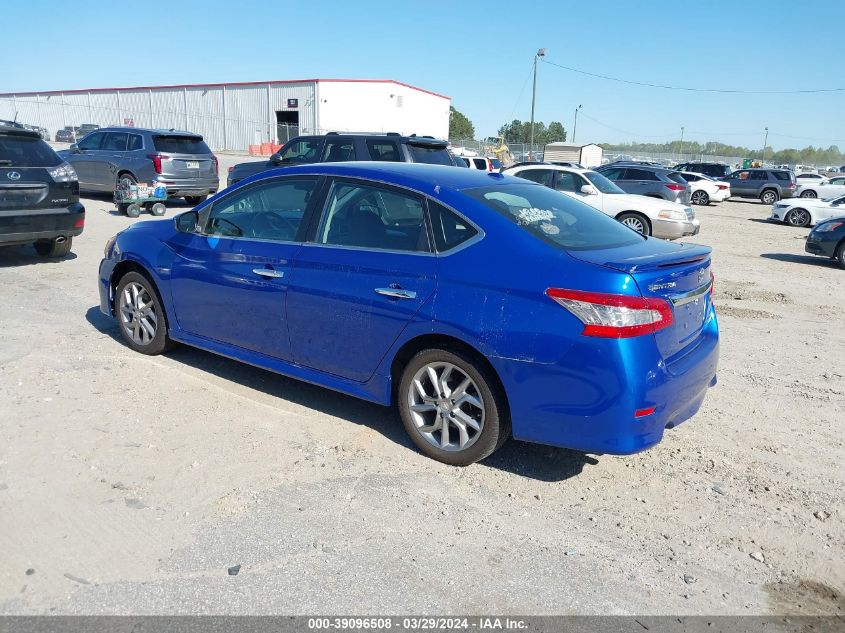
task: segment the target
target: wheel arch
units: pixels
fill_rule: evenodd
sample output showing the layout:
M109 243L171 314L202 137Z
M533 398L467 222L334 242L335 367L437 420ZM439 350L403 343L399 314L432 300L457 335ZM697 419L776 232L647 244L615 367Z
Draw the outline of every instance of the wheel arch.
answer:
M643 219L648 226L650 232L653 230L653 226L651 220L644 212L637 210L630 209L632 210L625 210L618 213L614 216L614 219L619 220L620 217L627 214L631 214L636 215Z
M484 354L472 345L454 336L438 333L428 333L411 338L402 345L393 356L390 368L391 391L390 396L391 404L396 404L397 390L405 367L416 354L426 349L439 348L460 352L472 358L484 367L495 381L495 385L507 409L508 416L510 416L510 407L506 390L499 374Z

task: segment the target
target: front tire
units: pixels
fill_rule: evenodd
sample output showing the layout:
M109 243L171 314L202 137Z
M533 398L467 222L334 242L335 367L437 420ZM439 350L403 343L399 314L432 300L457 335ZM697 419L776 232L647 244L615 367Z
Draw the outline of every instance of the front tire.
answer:
M187 203L193 207L199 204L207 199L208 195L203 195L199 196L185 196L184 198Z
M643 235L650 236L651 234L651 226L647 219L642 214L631 212L625 212L616 217L619 222L625 225Z
M455 466L465 466L486 458L504 443L510 434L510 422L505 402L497 382L488 369L470 356L456 350L434 348L419 352L412 358L404 369L397 396L400 414L404 427L414 443L422 452L436 460Z
M773 204L779 200L779 194L774 190L769 189L762 192L760 196L761 202L768 205Z
M701 190L697 190L692 193L691 199L691 203L695 205L706 206L710 204L710 200L709 196L705 191Z
M120 279L115 290L115 313L122 337L129 347L142 354L151 355L161 354L173 345L167 335L167 321L157 289L145 276L135 272L129 272Z
M68 255L72 247L72 236L68 236L64 241L60 242L56 239L46 240L41 240L34 243L34 247L39 256L50 258L62 258Z
M835 257L836 260L842 268L845 268L845 240L838 246Z
M809 225L811 221L811 216L807 210L800 208L796 208L789 211L785 218L786 223L795 227L805 227Z

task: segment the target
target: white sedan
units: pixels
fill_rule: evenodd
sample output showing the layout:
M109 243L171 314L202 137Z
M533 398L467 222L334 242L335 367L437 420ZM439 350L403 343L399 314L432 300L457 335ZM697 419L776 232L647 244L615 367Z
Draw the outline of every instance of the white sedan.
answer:
M691 207L661 199L626 193L614 183L599 173L586 168L565 167L547 163L537 163L517 166L502 170L503 174L521 177L544 185L573 197L618 220L627 226L643 234L666 239L673 239L696 234L700 231L699 221Z
M803 227L814 225L828 219L845 216L845 195L837 198L822 199L818 198L793 198L781 200L772 206L772 213L768 220L783 222L792 226Z
M794 197L809 198L831 198L845 195L845 176L834 176L820 182L805 182L797 181L798 186L793 194Z
M720 182L706 175L690 172L680 172L683 178L689 183L691 192L690 200L692 204L705 206L712 202L721 202L730 197L730 185L724 182Z

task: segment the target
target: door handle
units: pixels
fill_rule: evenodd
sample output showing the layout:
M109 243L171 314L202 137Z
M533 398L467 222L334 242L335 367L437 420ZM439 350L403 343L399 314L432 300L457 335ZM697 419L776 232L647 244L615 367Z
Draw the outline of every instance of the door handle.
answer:
M413 291L410 291L399 288L376 288L375 292L382 295L398 299L412 299L416 298L417 293Z
M284 272L271 269L267 268L255 268L252 272L260 276L268 278L281 278L284 276Z

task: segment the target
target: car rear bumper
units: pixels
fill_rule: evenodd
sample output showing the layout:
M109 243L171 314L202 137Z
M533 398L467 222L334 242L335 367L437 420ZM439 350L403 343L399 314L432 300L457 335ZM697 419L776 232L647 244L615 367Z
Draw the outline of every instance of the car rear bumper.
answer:
M721 202L729 198L731 194L729 189L724 190L720 190L710 196L711 201L716 202Z
M626 339L584 339L571 347L557 363L547 364L494 357L490 359L504 384L510 406L513 434L516 439L569 448L594 453L629 454L644 450L656 444L662 439L665 429L674 427L695 415L702 403L709 387L715 385L719 351L717 318L711 304L708 310L708 319L699 338L681 357L667 364L659 353L653 335ZM652 413L637 418L634 412L655 407Z
M0 209L0 244L6 245L23 244L31 243L43 239L53 239L57 237L70 237L79 235L84 231L85 210L83 204L75 203L68 207L28 210Z
M166 186L169 197L193 196L200 196L209 195L217 192L219 185L219 180L217 177L199 178L178 178L165 175L161 175L156 177L156 182Z
M682 237L696 235L700 230L700 223L698 219L681 221L675 220L658 219L652 220L652 235L659 238L668 239L677 239Z

